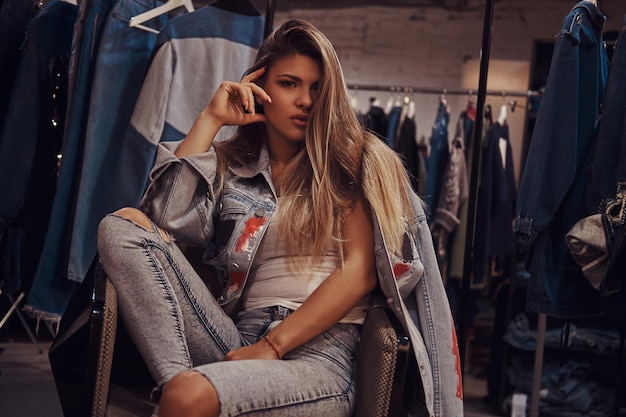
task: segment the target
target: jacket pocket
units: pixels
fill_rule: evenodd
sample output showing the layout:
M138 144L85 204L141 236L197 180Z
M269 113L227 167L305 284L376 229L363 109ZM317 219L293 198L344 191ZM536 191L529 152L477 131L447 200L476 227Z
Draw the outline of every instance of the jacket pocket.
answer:
M253 200L248 197L244 194L236 190L225 190L218 204L215 229L214 248L214 256L219 257L227 251L238 223L244 218L251 209L253 205Z

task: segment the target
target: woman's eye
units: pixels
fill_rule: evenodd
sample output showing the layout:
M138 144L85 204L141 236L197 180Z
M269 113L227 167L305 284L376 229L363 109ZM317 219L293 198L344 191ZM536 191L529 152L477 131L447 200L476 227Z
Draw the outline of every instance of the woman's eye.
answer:
M287 87L291 87L295 86L295 83L292 81L282 81L281 84L282 86Z

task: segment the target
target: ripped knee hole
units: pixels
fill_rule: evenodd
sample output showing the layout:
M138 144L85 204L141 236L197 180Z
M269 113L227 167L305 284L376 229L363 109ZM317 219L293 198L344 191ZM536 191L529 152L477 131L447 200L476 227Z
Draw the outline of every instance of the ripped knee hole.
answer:
M125 207L116 211L114 214L118 216L122 217L132 222L147 231L152 232L153 230L152 223L150 219L142 212L138 209L129 207ZM163 239L167 242L173 241L172 236L167 232L159 227L157 227L157 230Z

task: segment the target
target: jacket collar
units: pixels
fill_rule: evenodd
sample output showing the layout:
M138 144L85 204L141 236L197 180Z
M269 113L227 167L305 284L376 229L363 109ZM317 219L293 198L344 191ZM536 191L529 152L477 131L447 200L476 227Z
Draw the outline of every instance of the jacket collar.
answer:
M247 178L251 178L257 175L268 171L269 165L269 153L267 149L267 145L264 143L260 151L259 156L257 160L248 164L241 166L234 166L229 168L235 175L240 177Z
M592 21L595 25L601 29L603 29L605 24L606 18L600 11L597 6L597 5L592 2L588 0L581 0L572 10L572 11L576 9L582 8L586 9Z

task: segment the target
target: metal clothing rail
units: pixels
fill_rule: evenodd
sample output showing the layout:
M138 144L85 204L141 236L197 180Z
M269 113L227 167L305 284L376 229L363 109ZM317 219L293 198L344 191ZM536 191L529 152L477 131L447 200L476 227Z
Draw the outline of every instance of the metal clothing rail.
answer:
M275 7L276 5L275 0L267 0L266 7L265 21L264 32L264 38L267 38L271 33L273 29L273 24L275 12Z
M478 90L470 89L454 89L450 90L446 88L422 87L403 85L385 85L365 84L347 83L348 89L355 91L381 91L393 93L416 94L428 94L451 95L465 95L472 96L478 93ZM491 96L518 97L537 97L542 96L540 92L532 90L522 91L498 90L486 90L484 94Z
M469 155L471 162L471 169L469 181L467 212L467 220L465 226L465 240L462 285L462 295L459 301L460 321L457 325L458 338L461 366L461 375L465 374L465 362L467 335L467 329L471 312L471 306L469 302L471 294L471 278L474 259L474 247L479 176L479 170L481 150L481 140L483 132L483 117L487 93L487 84L491 45L491 40L494 10L494 0L487 0L485 6L480 59L479 86L476 110L476 114L482 117L477 117L474 124L473 139L469 148Z

